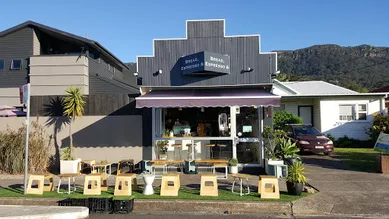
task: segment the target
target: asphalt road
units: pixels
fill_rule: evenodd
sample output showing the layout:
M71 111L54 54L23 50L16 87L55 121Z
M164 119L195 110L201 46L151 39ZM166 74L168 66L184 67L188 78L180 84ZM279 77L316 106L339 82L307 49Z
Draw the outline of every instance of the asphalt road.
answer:
M89 218L94 219L101 219L105 218L116 219L204 219L261 219L268 219L272 218L279 219L306 219L310 218L319 219L327 219L331 218L335 219L339 218L340 219L346 219L365 218L363 217L349 217L341 216L337 217L333 215L329 216L309 216L299 217L283 216L261 215L216 215L194 214L135 214L91 214Z

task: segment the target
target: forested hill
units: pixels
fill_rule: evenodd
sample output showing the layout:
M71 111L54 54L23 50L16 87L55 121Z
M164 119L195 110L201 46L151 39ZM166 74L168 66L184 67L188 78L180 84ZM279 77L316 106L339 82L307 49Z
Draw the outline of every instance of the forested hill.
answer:
M311 47L290 51L278 51L278 66L281 71L279 78L281 80L323 80L361 92L370 91L374 89L389 85L389 47L377 47L366 45L351 47L344 47L336 45L316 45Z

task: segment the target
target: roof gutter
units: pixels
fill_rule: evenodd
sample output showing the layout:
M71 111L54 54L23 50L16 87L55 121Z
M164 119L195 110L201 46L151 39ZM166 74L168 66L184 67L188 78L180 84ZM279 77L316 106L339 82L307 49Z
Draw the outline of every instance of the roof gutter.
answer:
M355 96L356 97L373 96L382 96L386 99L389 95L389 93L358 93L356 94L314 94L296 95L285 95L281 97L284 98L307 98L324 97L343 97L341 96L347 97L351 97Z

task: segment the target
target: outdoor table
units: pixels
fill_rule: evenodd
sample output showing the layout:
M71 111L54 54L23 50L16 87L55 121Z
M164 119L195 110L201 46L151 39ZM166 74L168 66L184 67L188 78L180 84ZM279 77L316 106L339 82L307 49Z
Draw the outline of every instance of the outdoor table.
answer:
M112 173L112 163L108 163L110 162L106 163L96 163L92 165L92 170L93 172L96 168L97 172L98 174L99 172L99 168L103 168L105 173L107 173L107 177L109 177ZM109 167L108 170L108 174L107 171L107 167Z
M195 160L194 159L196 168L211 169L212 171L213 167L213 164L222 163L228 164L228 160L220 159L197 159L199 160ZM206 166L202 166L198 165L201 163L209 164L211 165Z
M166 164L168 166L169 166L168 164L179 164L179 166L181 170L182 173L183 169L183 166L184 160L182 159L166 160L157 159L149 161L152 163L159 164Z
M249 178L251 178L251 176L246 174L233 174L231 175L234 179L232 187L232 193L237 193L233 191L235 186L236 180L239 180L240 186L240 196L246 195L250 194L249 182ZM247 193L243 193L243 179L246 179L247 187Z
M58 175L59 179L57 190L57 193L65 193L69 194L75 191L76 191L75 178L76 177L80 175L77 174L72 173L68 174L60 174ZM63 178L68 178L68 192L60 192L60 187L62 179ZM71 191L71 179L72 177L73 185L73 191Z

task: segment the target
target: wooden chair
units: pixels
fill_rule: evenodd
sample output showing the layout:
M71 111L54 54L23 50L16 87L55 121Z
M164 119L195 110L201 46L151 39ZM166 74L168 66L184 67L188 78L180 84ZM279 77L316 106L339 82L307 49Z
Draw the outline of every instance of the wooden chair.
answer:
M137 189L137 185L136 174L132 173L128 173L130 174L121 174L116 176L115 188L114 192L114 196L131 196L132 194L132 190L136 190ZM131 184L134 183L134 185Z
M162 176L161 189L160 195L163 196L178 196L178 194L180 187L180 181L179 174L175 174L171 173L173 174L165 174ZM170 182L173 182L173 185L169 185Z
M218 189L217 178L216 174L202 174L201 177L200 196L218 196ZM206 185L207 181L208 183L210 182L213 184L211 185Z
M261 194L261 198L266 199L278 199L280 198L280 194L279 189L278 180L276 176L262 175L259 176L258 187L258 193ZM271 187L270 188L266 188L266 185L271 185Z
M205 144L206 148L210 148L208 149L209 153L206 154L206 158L214 159L213 158L213 146L214 148L216 144Z
M182 153L182 146L181 142L180 144L176 143L178 144L173 144L170 146L174 147L173 159L181 159L182 155L181 157ZM176 155L177 153L175 152L178 152L178 155Z

